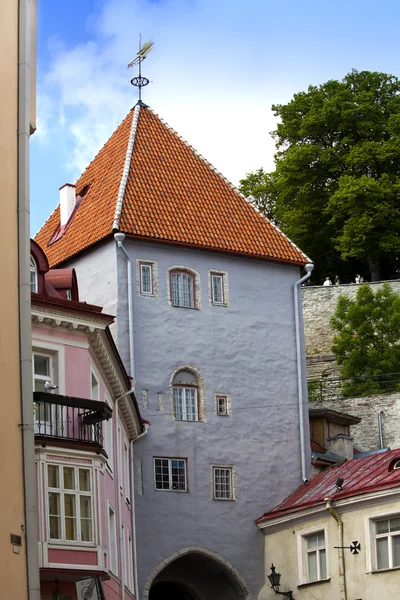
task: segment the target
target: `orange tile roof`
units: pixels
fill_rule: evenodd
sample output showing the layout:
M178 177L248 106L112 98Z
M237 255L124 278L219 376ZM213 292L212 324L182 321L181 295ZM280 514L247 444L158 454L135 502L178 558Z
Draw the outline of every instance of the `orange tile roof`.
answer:
M49 244L59 226L60 216L58 206L34 238L46 253L50 266L58 265L112 234L116 230L121 230L129 236L237 253L271 260L303 265L309 261L306 255L263 215L256 210L223 176L146 106L137 104L126 117L75 184L77 194L89 186L84 198L62 235L54 242Z

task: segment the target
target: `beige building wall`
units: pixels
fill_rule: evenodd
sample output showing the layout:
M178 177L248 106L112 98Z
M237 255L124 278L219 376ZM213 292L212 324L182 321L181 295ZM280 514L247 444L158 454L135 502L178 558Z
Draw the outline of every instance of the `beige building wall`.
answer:
M341 600L339 573L338 550L334 548L338 544L338 528L335 520L325 509L314 517L310 516L300 522L285 524L284 529L265 535L265 570L266 576L270 573L271 563L275 565L276 571L281 573L281 591L292 590L295 600ZM371 501L369 505L360 508L356 502L351 508L340 507L337 511L343 520L343 545L347 546L355 540L361 543L361 552L355 556L348 549L344 550L346 577L347 600L371 600L397 598L399 594L400 571L398 568L374 572L374 519L400 515L400 490L392 501L385 500L385 491L380 502ZM322 583L301 584L301 565L299 559L301 552L301 534L319 529L325 529L327 558L327 580ZM277 597L267 582L259 596L259 600L272 600Z
M2 589L8 598L24 600L28 597L26 550L24 537L25 525L23 473L21 398L19 333L18 218L18 98L19 14L19 0L0 0L0 69L2 80L0 88L0 119L1 125L0 148L0 194L1 208L0 231L0 269L2 277L0 300L0 374L1 388L0 451L2 457L0 471L0 567ZM11 533L21 537L22 546L12 544L10 538ZM35 126L34 111L31 115L31 131ZM30 48L35 52L35 35ZM31 64L35 64L36 56L31 55ZM35 96L33 85L31 99ZM30 337L30 330L23 333ZM31 23L35 28L35 18Z

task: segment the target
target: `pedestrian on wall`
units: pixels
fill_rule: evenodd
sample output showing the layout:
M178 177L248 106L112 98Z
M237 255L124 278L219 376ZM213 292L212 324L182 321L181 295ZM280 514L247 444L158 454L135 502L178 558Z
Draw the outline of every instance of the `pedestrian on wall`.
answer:
M324 280L323 286L332 286L332 283L329 277L326 277L325 282Z
M334 284L336 285L340 285L341 281L340 282L340 278L338 274L336 274L334 280Z
M355 279L355 283L358 284L364 283L363 282L363 277L359 274L357 274Z

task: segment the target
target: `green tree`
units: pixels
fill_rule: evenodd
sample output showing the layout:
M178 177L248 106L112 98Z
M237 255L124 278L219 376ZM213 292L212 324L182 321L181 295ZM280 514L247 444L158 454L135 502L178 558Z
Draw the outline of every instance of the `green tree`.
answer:
M342 392L347 396L363 395L394 389L395 384L391 385L391 381L399 378L387 375L400 372L400 296L394 292L387 282L374 293L370 285L364 284L359 287L355 300L344 294L340 296L335 313L331 320L331 326L335 332L332 348L337 362L341 367L341 373L344 378L362 378L345 382Z
M253 173L248 173L245 178L240 181L239 190L246 198L252 197L256 206L273 221L277 220L275 216L276 199L277 199L274 181L274 174L267 173L261 168Z
M297 93L288 104L272 106L274 113L280 120L273 134L278 151L275 156L276 170L269 175L260 170L241 181L241 190L246 195L252 195L252 183L256 183L256 202L260 208L271 205L277 223L315 262L317 271L333 274L344 260L356 265L363 261L367 266L372 280L379 280L382 263L393 261L400 249L400 81L395 77L383 73L353 70L341 81L332 80L320 86L310 86L307 92Z

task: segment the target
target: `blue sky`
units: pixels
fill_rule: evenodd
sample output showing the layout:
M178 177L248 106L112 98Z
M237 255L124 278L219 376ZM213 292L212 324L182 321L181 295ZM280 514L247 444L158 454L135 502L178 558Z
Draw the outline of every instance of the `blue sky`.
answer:
M396 0L383 0L379 3L368 0L249 0L245 2L236 0L70 0L63 2L40 0L38 22L38 128L31 141L31 234L37 231L58 203L58 188L66 182L74 182L136 101L136 90L128 83L134 72L125 68L137 51L139 31L143 40L154 39L155 48L143 64L143 72L152 82L143 92L143 100L235 184L248 172L261 167L273 169L274 143L269 133L276 126L270 105L288 102L295 93L333 78L340 79L353 68L383 71L400 77L400 37L398 33L400 6Z

